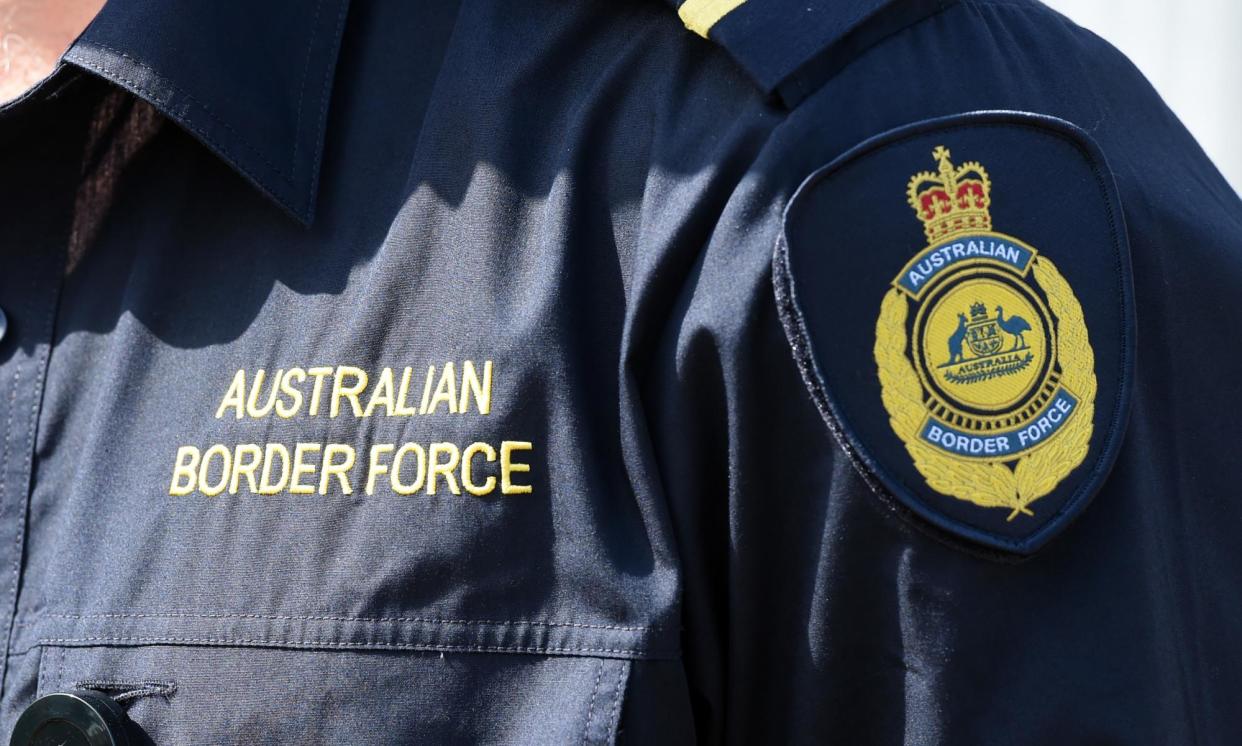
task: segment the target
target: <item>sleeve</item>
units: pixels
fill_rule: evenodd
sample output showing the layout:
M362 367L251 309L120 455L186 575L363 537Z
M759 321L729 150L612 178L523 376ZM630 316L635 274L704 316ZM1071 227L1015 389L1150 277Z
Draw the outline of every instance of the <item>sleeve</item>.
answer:
M1102 741L1130 743L1189 742L1242 727L1222 695L1242 682L1230 620L1242 612L1232 588L1242 579L1238 512L1230 508L1236 400L1242 358L1229 343L1228 309L1242 290L1242 222L1238 199L1131 65L1101 42L1044 11L982 2L941 15L884 42L829 80L781 123L722 208L644 376L643 396L681 558L685 668L702 742L1015 743ZM1014 43L1002 47L979 43L1004 34Z

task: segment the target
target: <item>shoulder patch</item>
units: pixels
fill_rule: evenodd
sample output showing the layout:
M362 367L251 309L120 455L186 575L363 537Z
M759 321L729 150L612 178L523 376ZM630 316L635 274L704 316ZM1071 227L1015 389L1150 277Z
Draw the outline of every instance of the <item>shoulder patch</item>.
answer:
M775 282L783 322L815 404L876 493L955 537L1011 554L1029 555L1066 528L1099 490L1115 459L1127 420L1135 345L1133 294L1128 243L1114 183L1102 153L1085 132L1064 120L1015 112L979 112L919 123L872 138L806 179L789 205L775 261Z

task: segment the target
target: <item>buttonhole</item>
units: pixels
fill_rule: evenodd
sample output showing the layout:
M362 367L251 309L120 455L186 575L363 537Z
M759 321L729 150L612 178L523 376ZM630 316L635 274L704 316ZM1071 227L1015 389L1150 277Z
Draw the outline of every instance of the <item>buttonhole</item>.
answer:
M177 687L175 682L163 681L88 680L75 682L72 688L92 690L106 694L119 703L126 703L147 697L159 696L168 701L175 694Z

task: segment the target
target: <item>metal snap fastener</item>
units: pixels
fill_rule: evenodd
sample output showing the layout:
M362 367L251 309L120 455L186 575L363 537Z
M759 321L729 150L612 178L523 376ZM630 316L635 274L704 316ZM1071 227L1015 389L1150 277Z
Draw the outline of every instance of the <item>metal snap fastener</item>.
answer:
M23 711L17 722L10 740L10 746L125 746L129 743L124 726L126 716L120 705L105 695L88 691L57 692L39 698Z

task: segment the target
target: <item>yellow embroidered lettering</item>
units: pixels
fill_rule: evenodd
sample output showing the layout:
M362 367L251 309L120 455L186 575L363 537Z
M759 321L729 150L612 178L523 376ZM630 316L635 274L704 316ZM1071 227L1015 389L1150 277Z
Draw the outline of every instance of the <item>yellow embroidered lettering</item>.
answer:
M460 495L461 491L453 473L460 461L460 452L455 444L444 442L431 443L429 451L430 466L427 481L427 494L432 495L436 494L436 474L442 475L453 495ZM441 454L448 455L449 461L441 462L439 458Z
M226 410L233 407L236 419L242 419L244 415L245 379L245 369L237 371L218 408L215 417L218 419L222 418Z
M315 474L317 467L315 463L308 463L304 461L304 456L321 450L322 446L317 443L297 443L295 447L292 471L290 479L289 492L293 494L314 494L315 486L300 483L303 475L311 476Z
M264 460L258 493L262 495L272 495L277 494L284 489L288 482L290 475L290 455L288 449L283 444L275 443L268 443L264 450ZM278 456L280 460L280 478L278 482L272 482L272 467Z
M356 481L364 484L367 497L385 489L380 482L386 479L394 494L512 495L533 493L533 484L514 484L515 476L533 471L529 461L519 454L534 449L530 441L473 440L456 441L352 444L319 442L218 444L177 448L168 495L299 495L353 494ZM259 419L276 416L285 419L321 416L335 418L351 413L355 418L419 416L429 414L460 415L491 414L494 361L450 360L427 367L417 407L411 398L419 388L416 366L397 368L366 369L349 365L253 369L249 376L245 368L235 371L214 416ZM366 447L365 483L363 479L360 447ZM370 436L372 428L367 427L357 435Z
M412 376L412 368L407 366L403 370L402 377L396 404L396 414L400 416L412 416L418 414L417 408L406 405L407 396Z
M501 487L502 494L530 494L533 488L529 485L514 485L510 479L513 473L522 473L531 471L528 463L514 462L512 458L514 451L528 451L532 449L532 443L521 441L502 441L500 451Z
M352 445L332 443L325 447L319 489L319 495L326 495L331 476L337 476L343 494L350 495L353 491L348 478L348 473L354 466L356 454ZM344 457L340 462L334 461L337 455Z
M382 404L386 413L390 417L394 415L394 383L392 369L384 368L381 373L363 414L364 417L371 417L375 409Z
M434 414L440 402L446 402L449 413L457 414L456 377L453 362L447 362L441 372L440 378L429 406L428 413Z
M317 416L319 411L324 380L333 374L333 368L322 366L308 368L307 372L314 380L310 402L308 416Z
M367 387L368 379L366 372L359 368L352 366L338 366L335 373L330 408L330 417L334 418L338 416L340 411L340 402L342 398L348 400L355 417L361 417L363 412L359 399L359 394ZM347 376L354 378L354 383L348 386L343 382Z
M380 463L380 455L392 453L394 446L391 444L376 444L371 447L370 454L365 494L369 496L374 494L376 478L380 475L388 473L388 465Z
M397 451L394 456L390 480L393 491L400 495L411 495L418 491L423 485L426 473L426 455L424 450L420 445L411 442L403 445ZM417 478L414 482L407 484L402 484L400 480L403 461L407 453L414 453L417 458Z
M479 379L474 363L470 359L463 362L462 376L461 397L458 411L463 414L468 413L469 394L473 394L477 411L481 414L486 415L490 413L491 388L492 384L492 360L485 361L482 383Z
M173 476L169 491L169 495L176 496L188 495L193 492L197 483L197 469L200 458L200 452L198 448L191 446L181 446L178 450L175 461Z
M235 449L229 487L229 494L237 494L240 487L240 479L244 475L248 482L251 494L259 494L259 489L256 480L256 473L261 463L263 451L257 444L238 444Z
M482 454L486 462L495 462L497 455L495 449L486 443L476 442L468 446L463 452L461 458L461 479L463 487L471 494L477 496L484 496L494 491L496 480L494 476L487 476L482 485L475 484L473 480L473 457Z
M207 496L215 496L223 492L229 482L231 471L231 452L225 445L217 444L207 449L203 454L199 469L198 480L200 492ZM212 464L213 458L218 458L221 462L219 482L213 484L209 482L209 477L212 471Z
M301 408L303 401L303 395L300 389L294 386L294 379L299 385L306 380L306 371L298 367L294 367L285 372L281 379L280 388L282 396L287 396L289 400L288 404L282 399L276 403L276 412L279 417L287 419L294 417Z
M245 410L250 418L258 419L270 414L275 405L278 387L278 383L283 375L283 370L278 370L272 381L271 389L266 402L262 407L257 406L258 399L266 377L266 372L263 368L256 371Z
M427 414L432 384L436 369L434 365L430 365L428 369L427 375L424 382L424 386L421 399L419 413L420 415Z

